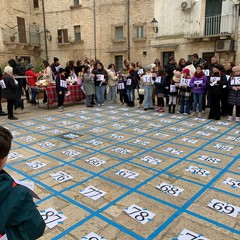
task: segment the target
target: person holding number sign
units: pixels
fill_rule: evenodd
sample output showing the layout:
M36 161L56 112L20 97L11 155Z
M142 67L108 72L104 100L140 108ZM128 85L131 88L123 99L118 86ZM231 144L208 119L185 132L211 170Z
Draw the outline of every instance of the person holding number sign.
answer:
M0 126L0 218L1 216L0 225L0 238L6 234L7 240L31 240L36 239L42 236L44 232L46 225L42 217L37 209L35 204L33 198L34 193L29 189L15 182L9 174L3 170L7 160L11 147L11 143L13 138L11 133L6 129Z
M94 76L94 80L96 95L96 99L98 106L103 106L104 104L104 96L108 79L108 75L106 70L105 70L103 65L100 61L97 63L97 67L93 72Z
M170 82L168 86L169 92L168 94L169 98L169 104L168 102L169 111L167 112L174 114L177 102L178 89L181 78L181 73L178 71L175 70L173 71L174 75Z
M0 116L4 116L9 115L3 111L2 110L1 98L2 96L2 84L4 87L4 80L2 78L3 74L1 68L0 69Z
M229 106L228 108L228 112L229 118L228 116L228 121L231 121L232 119L234 105L236 108L236 122L240 122L240 66L236 66L232 68L234 74L231 76L229 81L228 82L228 102Z
M143 100L144 109L145 111L149 109L154 109L153 104L152 97L153 87L153 83L155 79L155 75L154 77L151 71L151 66L149 65L145 67L144 66L145 72L146 70L145 74L143 74L141 78L140 83L144 90L144 102Z
M203 97L205 92L207 82L207 78L204 74L202 65L199 65L197 68L195 73L193 77L190 82L190 86L192 90L194 102L193 105L193 111L192 115L193 117L196 113L197 106L198 104L198 108L199 112L198 117L201 118L202 116Z
M13 120L17 120L18 118L13 115L13 108L16 102L17 96L18 96L17 93L18 87L13 77L13 68L9 66L6 66L4 70L4 72L2 84L2 97L7 99L8 118L8 119Z
M221 96L223 92L222 91L224 85L227 85L227 79L225 74L223 72L222 74L223 66L219 64L215 64L214 66L213 64L213 72L210 77L210 81L208 82L208 86L210 98L210 110L209 114L208 119L220 120L221 116L220 108L220 104Z
M186 69L183 69L182 73L182 77L179 86L179 95L180 105L180 109L178 113L185 114L189 115L190 113L190 104L191 96L190 79L190 71L187 67ZM185 108L185 112L184 110Z
M128 106L130 107L134 107L135 95L135 90L137 87L137 72L135 70L135 63L131 63L130 66L129 70L126 76L126 86L128 98L129 103Z
M157 76L154 83L156 89L157 101L157 107L156 111L163 112L164 112L164 99L166 88L166 76L165 72L163 68L159 68L157 72Z
M63 104L64 102L65 94L67 90L67 83L65 75L65 71L62 67L61 69L60 67L59 72L56 78L56 90L58 97L58 111L61 112L64 110Z

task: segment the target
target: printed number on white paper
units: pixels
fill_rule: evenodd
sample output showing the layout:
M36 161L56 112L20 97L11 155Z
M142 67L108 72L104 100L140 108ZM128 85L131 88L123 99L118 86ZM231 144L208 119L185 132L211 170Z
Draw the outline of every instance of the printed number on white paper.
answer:
M66 181L72 179L73 177L61 171L56 173L50 174L50 175L53 179L61 183Z
M24 156L16 152L13 152L9 154L8 157L9 160L15 160Z
M189 166L191 167L186 168L186 171L193 173L191 174L196 174L202 176L208 176L210 173L210 171L206 170L203 169L198 167L193 166Z
M86 236L81 239L82 240L107 240L105 238L98 235L93 232L90 233Z
M74 157L80 154L80 152L75 151L71 149L67 150L66 150L62 152L63 154L67 156Z
M204 237L202 234L198 234L186 229L184 229L180 234L177 239L178 240L209 240L209 239Z
M232 178L227 178L224 182L224 184L230 185L232 188L240 188L240 181L236 180Z
M33 169L36 169L34 170L39 169L44 167L48 164L43 163L39 161L34 161L32 162L26 162L26 165Z
M148 156L144 156L146 157L141 158L141 160L148 163L153 165L157 165L157 164L161 163L161 160Z
M201 155L203 156L201 156L198 158L199 160L208 162L216 164L220 162L221 162L221 160L216 158L214 158L207 156Z
M152 220L155 215L155 214L151 212L146 209L141 207L134 204L132 204L132 205L125 209L124 209L127 214L138 222L142 224L146 224L147 222L152 221Z
M61 213L63 212L58 212L54 209L53 208L49 208L44 211L41 211L40 213L43 219L48 227L49 228L51 229L59 224L64 223L62 222L68 218Z
M116 172L115 173L115 174L125 178L132 179L137 178L135 177L139 176L139 174L135 172L129 170L123 169L120 170Z
M106 192L98 189L93 186L90 186L86 188L85 189L80 191L80 193L87 197L92 198L90 199L96 200L100 198L106 194Z
M212 200L208 205L208 207L209 207L217 211L228 215L234 218L238 217L237 216L240 212L240 208L225 202L219 201L221 200L213 199Z
M105 161L98 159L99 158L92 157L92 158L85 160L85 161L94 166L98 167L106 163Z
M159 185L155 187L167 194L170 194L174 196L178 196L180 194L185 190L183 189L178 187L164 182Z

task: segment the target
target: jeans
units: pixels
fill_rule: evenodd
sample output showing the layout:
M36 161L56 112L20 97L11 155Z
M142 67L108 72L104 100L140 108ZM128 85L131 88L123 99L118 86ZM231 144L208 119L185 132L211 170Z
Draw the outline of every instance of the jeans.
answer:
M37 91L37 89L35 88L31 88L31 92L32 96L31 101L34 102L36 101Z
M193 108L193 112L196 112L197 106L198 103L199 112L201 113L202 111L203 98L203 94L197 94L193 93L193 101L194 99Z
M13 117L13 108L16 102L16 100L12 99L7 99L7 103L8 117Z
M144 92L144 100L143 102L144 108L151 108L153 107L152 94L153 90L153 86L151 85L149 86L143 86Z
M106 86L107 85L103 85L101 86L95 86L96 96L97 97L96 100L98 104L103 104L104 102L104 97Z
M108 97L106 98L110 101L111 100L113 100L114 103L116 103L116 87L118 86L109 86Z
M179 112L182 113L184 113L184 107L185 109L185 113L190 114L190 100L187 100L181 99L180 104L180 108Z
M127 89L127 94L129 102L130 103L135 101L135 89Z
M86 106L91 106L91 99L92 95L86 95Z

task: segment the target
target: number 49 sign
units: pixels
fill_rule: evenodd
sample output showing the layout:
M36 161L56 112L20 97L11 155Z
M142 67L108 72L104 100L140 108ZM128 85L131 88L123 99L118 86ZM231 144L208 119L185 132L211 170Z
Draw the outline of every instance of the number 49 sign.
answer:
M156 215L148 210L138 206L134 204L131 205L131 206L125 209L125 211L127 214L138 222L142 224L146 224L148 221L152 221L152 218Z

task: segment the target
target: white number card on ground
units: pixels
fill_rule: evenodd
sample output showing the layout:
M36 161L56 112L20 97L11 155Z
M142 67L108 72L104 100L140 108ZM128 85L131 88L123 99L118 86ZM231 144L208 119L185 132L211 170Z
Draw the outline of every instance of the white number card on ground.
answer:
M191 167L186 168L186 171L193 173L191 174L196 174L202 176L208 176L210 173L210 171L197 167L193 166L189 166Z
M174 154L179 155L183 153L183 151L176 149L170 148L168 148L163 151L166 152Z
M24 156L16 152L11 152L13 153L8 154L8 159L11 160L15 160Z
M239 188L240 190L240 181L238 180L232 179L234 178L227 178L224 182L224 184L230 185L232 188Z
M191 231L187 229L184 229L180 234L177 239L178 240L209 240L209 239L204 237L202 234L198 234Z
M30 142L35 140L37 139L31 136L25 136L20 139L27 142Z
M155 187L167 194L174 195L172 196L177 196L183 192L185 190L183 189L178 187L164 182L159 185Z
M100 236L93 232L90 233L86 236L81 239L82 240L106 240L104 237Z
M228 215L234 218L238 217L237 216L240 212L240 207L237 207L226 202L222 202L222 201L216 199L212 199L212 201L208 204L208 208L209 207L221 213L227 214Z
M135 172L129 170L123 169L120 170L116 172L115 173L115 174L125 178L132 179L137 178L135 177L139 176L139 174Z
M122 148L116 148L114 149L111 150L117 153L124 154L130 153L130 150L129 150Z
M38 169L45 167L47 164L43 163L39 161L34 161L32 162L26 162L26 165L35 170Z
M49 142L43 142L45 143L40 143L39 146L43 148L51 148L56 146L56 145Z
M106 194L106 192L98 189L93 186L90 186L86 188L85 189L80 191L80 193L87 197L92 198L90 199L96 200L100 198Z
M73 178L73 177L61 171L56 173L50 174L50 175L53 179L61 183L69 180Z
M98 167L106 163L104 160L101 160L97 158L93 157L84 161L94 166Z
M82 153L75 151L71 149L68 150L66 150L62 152L63 154L70 157L74 157Z
M208 162L216 164L221 162L221 160L216 158L211 157L203 155L197 158L199 159L199 160Z
M127 214L138 222L142 224L145 224L150 221L154 218L155 214L151 212L146 209L141 207L134 204L133 204L127 208L124 209L124 210Z
M230 146L226 146L219 144L217 144L213 147L219 149L219 150L232 151L233 149L234 148Z
M148 156L146 156L140 159L145 162L153 165L157 165L157 164L161 163L161 160Z
M62 212L59 212L54 209L50 207L50 208L47 209L43 211L40 211L40 213L43 219L48 227L48 228L52 229L53 228L59 224L62 224L65 219L66 221L67 217L62 214Z

